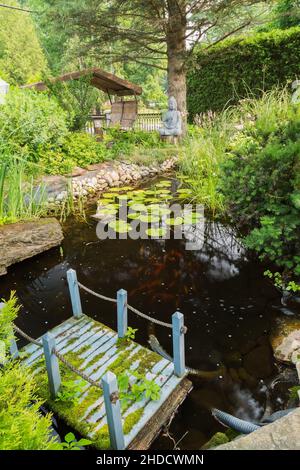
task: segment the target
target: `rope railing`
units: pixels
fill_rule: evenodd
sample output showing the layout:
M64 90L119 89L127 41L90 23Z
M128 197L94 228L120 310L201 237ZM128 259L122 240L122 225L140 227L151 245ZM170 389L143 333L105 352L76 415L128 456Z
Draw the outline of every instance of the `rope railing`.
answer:
M78 369L65 358L57 349L53 348L52 348L51 352L70 370L92 385L100 389L102 389L102 387L100 383L98 383L92 379L86 374ZM13 328L18 334L31 343L43 348L44 347L42 342L37 340L33 338L18 327L13 323Z
M40 347L44 347L43 346L42 342L39 341L33 338L27 334L18 327L13 323L13 329L21 336L25 339L29 341L31 343L36 345Z
M89 293L94 296L103 300L109 301L110 302L117 303L117 301L115 298L111 298L98 293L90 289L82 284L78 281L78 286L82 289L88 293Z
M127 308L132 312L141 317L155 324L166 327L172 329L172 324L156 319L144 313L132 306L128 304L127 303ZM115 303L117 303L117 299L111 298L98 293L88 288L78 281L77 281L80 288L94 296L103 300L109 301ZM186 332L185 330L184 333Z
M89 383L93 386L97 388L102 390L102 385L91 378L86 374L83 372L79 370L73 365L61 354L54 348L52 351L59 360L69 369L76 374Z

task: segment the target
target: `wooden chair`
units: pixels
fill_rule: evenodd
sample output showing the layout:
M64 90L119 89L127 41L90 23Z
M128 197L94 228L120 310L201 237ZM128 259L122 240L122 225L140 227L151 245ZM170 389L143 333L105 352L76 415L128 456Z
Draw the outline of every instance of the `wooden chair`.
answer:
M119 125L122 130L127 130L132 129L137 118L138 112L138 106L137 101L117 101L119 102L112 103L110 121L110 126L115 126Z

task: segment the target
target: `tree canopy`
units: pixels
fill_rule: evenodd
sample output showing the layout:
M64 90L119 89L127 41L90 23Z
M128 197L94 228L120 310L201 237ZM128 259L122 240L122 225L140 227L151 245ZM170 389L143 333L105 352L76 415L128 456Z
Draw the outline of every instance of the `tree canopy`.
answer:
M35 26L29 13L5 8L0 8L0 77L12 84L22 84L40 79L42 74L46 68L46 61L36 33ZM7 5L19 7L21 5L15 0L5 0Z

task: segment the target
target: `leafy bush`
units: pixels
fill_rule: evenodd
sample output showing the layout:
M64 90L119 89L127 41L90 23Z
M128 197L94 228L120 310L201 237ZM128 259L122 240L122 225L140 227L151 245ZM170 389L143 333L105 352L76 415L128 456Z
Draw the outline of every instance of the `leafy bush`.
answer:
M39 159L39 163L47 174L68 174L76 166L85 167L90 164L99 163L109 156L109 152L103 143L98 143L94 137L85 133L68 133L61 145L52 146L52 145L41 146L38 151Z
M36 386L33 378L27 370L17 363L12 363L4 368L0 369L0 450L56 450L61 448L60 444L52 437L50 428L51 422L51 415L42 416L39 410L42 403L36 396Z
M300 275L300 126L300 108L290 104L290 96L285 91L281 93L274 92L266 93L260 101L253 100L245 101L239 111L240 121L229 148L231 156L223 163L220 188L227 202L230 215L250 232L246 238L246 244L260 254L261 258L266 258L274 262L288 272Z
M47 145L58 145L62 143L68 131L66 124L66 115L54 99L50 99L46 94L40 93L30 90L22 90L14 89L8 94L4 105L0 106L0 143L2 140L2 146L8 146L18 153L27 153L30 159L34 161L38 160L37 152L40 146Z
M0 341L4 344L6 354L9 350L10 342L14 335L13 334L12 322L14 321L17 316L19 311L19 307L17 305L17 299L15 296L15 292L12 292L9 301L5 302L3 307L0 311Z
M107 149L103 143L97 142L96 138L86 133L70 133L66 138L62 146L63 153L69 158L78 166L84 167L89 164L98 163L104 160L108 153Z
M42 416L39 410L43 402L36 397L36 387L34 379L27 368L15 361L6 362L0 368L0 450L50 450L61 449L62 447L51 435L51 415ZM14 292L12 292L9 300L5 302L0 315L0 340L5 346L7 352L13 335L12 324L18 314L19 308Z
M272 30L271 32L257 33L251 37L230 39L212 47L208 50L199 47L190 66L188 74L188 91L187 95L188 103L189 117L192 122L196 115L209 110L220 111L225 107L236 104L240 99L249 96L260 97L263 90L267 91L279 85L286 85L287 81L291 81L300 76L299 63L296 59L300 52L300 27L295 27L287 30Z
M85 167L90 164L99 163L105 160L132 156L132 159L138 163L152 163L157 160L162 161L165 157L164 151L160 154L160 150L165 150L168 146L160 140L158 133L149 133L141 131L124 132L117 128L110 128L105 131L104 140L99 143L95 137L84 132L72 132L68 130L66 113L61 109L56 100L45 94L27 90L13 90L8 94L5 104L0 107L0 162L13 166L16 161L30 162L32 164L26 168L29 173L69 174L75 166ZM147 148L152 155L144 154Z
M67 115L68 128L73 131L83 130L85 126L92 109L100 99L99 91L95 87L91 85L91 76L84 76L78 79L65 82L51 82L50 79L47 83L51 96L55 96L62 109L64 109Z

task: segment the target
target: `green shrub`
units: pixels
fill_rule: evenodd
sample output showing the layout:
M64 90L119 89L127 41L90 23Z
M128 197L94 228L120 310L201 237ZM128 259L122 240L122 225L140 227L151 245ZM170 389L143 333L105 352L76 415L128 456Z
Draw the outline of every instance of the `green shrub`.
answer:
M55 96L62 109L66 110L68 126L72 131L83 130L91 113L92 108L99 102L100 98L99 91L95 87L91 85L91 76L87 75L75 80L71 80L66 82L55 82L47 81L49 92L51 96Z
M115 128L110 128L106 130L105 143L109 143L113 144L109 146L109 153L111 158L117 158L121 156L129 156L133 153L138 149L142 152L143 150L150 149L155 149L162 148L166 146L166 144L160 140L159 133L157 132L146 132L141 130L137 130L126 132L122 131L117 127Z
M36 397L36 386L34 380L29 371L17 363L11 363L4 368L0 369L0 450L57 450L61 448L58 442L50 435L51 415L42 416L39 409L43 402Z
M12 324L17 316L19 311L19 307L17 304L17 299L15 296L15 292L12 292L9 301L5 302L3 307L0 312L0 342L4 343L5 349L5 353L8 353L11 340L14 336L13 333Z
M43 402L36 397L36 387L34 379L29 370L15 361L7 361L0 368L0 450L48 450L61 449L60 445L51 435L50 424L51 426L51 415L42 416L39 410ZM13 335L12 324L18 314L19 308L14 292L12 292L8 301L4 302L4 306L0 315L0 340L5 346L7 353Z
M50 99L46 94L37 92L30 90L22 90L16 89L10 91L7 97L4 105L0 106L0 149L4 150L6 155L15 153L19 155L26 155L32 161L39 161L38 151L41 146L50 145L59 145L63 143L64 139L68 132L66 124L66 115L54 99Z
M287 81L291 81L300 76L300 67L298 59L300 52L300 27L295 27L287 30L274 30L264 33L258 33L246 38L236 38L225 41L206 50L200 46L195 54L188 73L188 89L187 96L188 102L189 118L192 123L196 115L209 110L220 111L225 107L236 104L240 99L249 96L260 97L263 90L267 91L279 85L285 86Z
M223 164L220 188L227 202L229 212L233 219L246 228L248 234L245 240L247 245L258 252L262 258L269 259L288 272L300 275L300 122L300 107L291 105L289 95L285 92L280 93L269 92L259 101L251 100L245 101L239 111L240 120L238 130L233 137L229 147L230 155Z
M108 152L104 144L96 141L96 138L86 133L70 133L66 138L62 146L62 150L64 154L79 166L85 167L86 165L95 163L99 163L104 160L105 156L107 156Z

